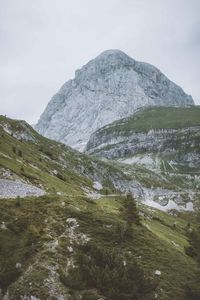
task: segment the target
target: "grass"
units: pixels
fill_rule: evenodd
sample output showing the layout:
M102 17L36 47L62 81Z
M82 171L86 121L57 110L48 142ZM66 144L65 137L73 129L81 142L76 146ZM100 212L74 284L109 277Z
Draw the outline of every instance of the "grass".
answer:
M101 177L104 184L104 188L108 188L113 189L112 181L108 179L108 174L125 178L127 177L118 169L105 163L74 150L64 145L43 137L38 134L27 124L23 122L23 125L20 131L21 123L1 116L0 119L0 124L6 124L12 128L14 134L10 134L4 131L0 125L0 134L1 138L0 145L0 166L5 169L8 169L16 176L35 185L42 185L46 191L53 193L59 192L63 192L67 194L74 194L78 195L83 194L82 186L92 188L93 182L93 177L97 174ZM14 137L16 133L23 132L25 127L30 137L34 137L35 141L26 141L21 138L17 139Z
M124 160L130 158L138 159L138 162L127 167L123 164L115 163L120 168L128 172L134 179L139 181L147 188L158 187L175 190L186 189L190 189L199 190L199 180L194 180L195 175L200 176L199 158L198 157L200 141L199 129L200 123L200 106L192 106L190 107L153 107L141 109L133 115L127 118L116 121L98 130L95 134L95 146L92 141L88 143L88 148L92 154L101 157L107 157L116 161L120 159ZM133 133L148 133L151 129L155 130L162 129L160 130L187 129L173 132L164 133L164 138L160 140L161 133L152 139L154 147L151 147L150 139L146 146L141 140L139 136L134 137ZM103 144L115 138L122 137L121 141L103 146ZM152 166L144 165L144 161L147 161L147 155L152 162ZM152 167L152 171L148 170ZM111 163L114 164L113 160Z
M82 186L91 188L93 183L93 177L100 176L104 187L104 192L109 191L116 193L109 176L128 180L134 178L145 182L149 187L153 184L163 186L173 184L170 180L166 181L156 174L142 167L134 166L133 169L111 162L107 164L75 151L70 148L40 136L29 127L27 133L35 138L35 142L19 140L3 130L0 125L0 161L1 167L12 172L12 176L39 186L41 184L48 191L47 195L38 198L32 197L13 199L0 199L0 285L4 292L8 288L13 299L19 299L23 295L33 296L43 299L48 299L52 288L56 293L64 295L66 299L75 300L83 295L100 298L100 292L94 288L93 291L70 287L62 282L58 270L62 270L64 279L69 269L68 264L72 263L79 249L78 242L71 239L67 218L75 218L78 223L75 238L84 233L96 247L101 247L109 254L113 249L123 257L130 255L143 271L146 276L158 284L156 292L160 300L183 299L184 289L188 281L194 279L196 267L195 261L185 254L184 248L188 245L186 228L189 221L194 226L192 217L190 213L179 214L175 216L141 205L137 206L141 215L141 226L133 225L134 233L131 238L125 238L121 242L121 235L125 222L122 215L122 209L125 197L118 195L111 197L105 195L99 200L93 200L83 194ZM10 121L13 132L23 132L25 124L21 127L17 122L1 117L0 124ZM155 270L161 270L161 277L156 277ZM123 175L121 168L130 174ZM73 247L73 252L69 252L69 247ZM49 280L51 287L45 284ZM56 176L55 169L61 176ZM21 267L15 268L19 262ZM63 191L63 195L56 194Z
M111 125L107 125L99 130L97 133L106 135L107 134L120 132L122 134L129 134L129 132L147 132L151 129L176 129L183 128L187 127L200 126L200 107L196 106L192 106L190 107L155 107L145 108L140 110L132 116L118 121L113 122Z
M196 267L195 261L185 254L184 248L188 243L185 229L190 218L189 215L172 216L156 210L140 205L139 210L143 215L142 220L143 226L135 226L133 239L126 240L122 243L119 243L117 230L118 226L124 222L121 215L121 208L124 200L120 196L105 198L96 202L88 202L85 197L42 196L38 198L31 197L20 199L20 204L17 204L17 199L1 200L0 205L0 219L2 223L4 220L8 230L0 230L1 247L0 252L1 261L0 259L1 268L0 279L4 282L5 286L15 282L19 276L25 274L27 268L32 264L33 270L30 275L33 281L33 286L36 296L41 297L41 293L47 293L46 289L41 287L41 282L47 277L48 269L44 266L55 262L55 256L60 267L65 269L66 265L66 258L71 255L67 250L68 238L61 239L55 253L45 247L45 243L53 240L61 235L66 227L66 219L70 217L78 220L79 226L78 231L82 232L90 237L92 242L106 249L118 249L125 254L131 252L134 258L148 276L157 281L154 274L155 270L161 270L161 276L159 279L158 293L160 294L160 299L172 299L172 295L176 299L182 299L185 285L189 279L193 278L194 271ZM27 283L22 287L18 282L20 292L29 291ZM18 274L15 266L17 262L22 263L22 268ZM171 241L181 246L176 248ZM176 221L176 228L172 227ZM27 275L27 282L31 279ZM14 289L17 296L18 292Z

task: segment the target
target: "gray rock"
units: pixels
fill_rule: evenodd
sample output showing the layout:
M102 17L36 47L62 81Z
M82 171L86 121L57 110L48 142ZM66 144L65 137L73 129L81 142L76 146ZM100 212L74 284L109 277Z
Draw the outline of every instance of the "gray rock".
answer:
M150 155L170 155L177 163L189 165L192 167L200 167L200 154L196 152L199 146L198 142L200 138L200 129L199 125L194 127L191 127L179 129L162 129L154 130L152 129L147 132L130 132L130 134L126 135L122 132L112 132L100 130L91 135L91 137L87 145L86 152L89 154L110 159L127 159L127 163L131 163L131 158L133 163L138 163L137 155L140 155L140 160L144 155L147 159L143 163L147 165L152 164ZM171 168L173 168L172 164Z
M47 137L64 143L82 151L93 132L105 125L114 121L133 114L138 107L153 106L185 106L194 104L192 97L184 93L182 89L171 81L155 67L146 63L138 62L131 58L121 51L117 50L109 50L104 52L88 63L75 73L75 78L65 83L58 92L53 97L47 106L35 128L38 132Z
M4 179L0 179L0 199L3 198L16 198L17 196L21 197L32 196L41 196L45 194L45 191L37 187L27 184L20 182Z

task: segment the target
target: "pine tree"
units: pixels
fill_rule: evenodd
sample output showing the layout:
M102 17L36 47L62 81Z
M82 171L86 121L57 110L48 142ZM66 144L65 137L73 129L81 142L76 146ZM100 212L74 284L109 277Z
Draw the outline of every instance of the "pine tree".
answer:
M124 237L128 238L132 238L133 236L133 225L139 225L140 223L140 219L137 207L137 204L135 200L131 194L128 194L124 202L123 213L123 217L126 222L125 225L125 230Z
M130 193L126 195L127 196L125 200L124 209L124 219L126 220L127 224L127 225L132 226L132 224L136 224L139 225L140 223L140 219L137 207L137 205L136 201Z

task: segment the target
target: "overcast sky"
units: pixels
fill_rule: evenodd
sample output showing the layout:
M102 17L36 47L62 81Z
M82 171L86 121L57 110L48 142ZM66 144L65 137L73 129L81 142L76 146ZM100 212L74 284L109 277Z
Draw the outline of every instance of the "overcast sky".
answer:
M106 49L120 49L137 60L148 62L156 66L172 80L183 88L185 92L191 94L196 104L200 104L200 0L0 0L0 113L15 118L22 119L35 124L51 97L60 87L67 80L74 77L74 71Z

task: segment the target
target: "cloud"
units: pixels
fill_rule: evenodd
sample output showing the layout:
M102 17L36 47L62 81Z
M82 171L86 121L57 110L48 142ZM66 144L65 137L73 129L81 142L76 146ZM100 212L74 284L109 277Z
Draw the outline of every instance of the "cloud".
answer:
M31 123L35 123L50 99L63 83L74 76L74 71L106 49L118 48L138 60L145 61L155 65L171 79L181 86L188 93L192 95L196 103L200 104L200 89L199 85L200 71L200 2L196 0L167 0L103 0L99 1L89 0L17 0L0 0L0 61L1 65L0 78L0 114L6 114L11 117L24 119Z

